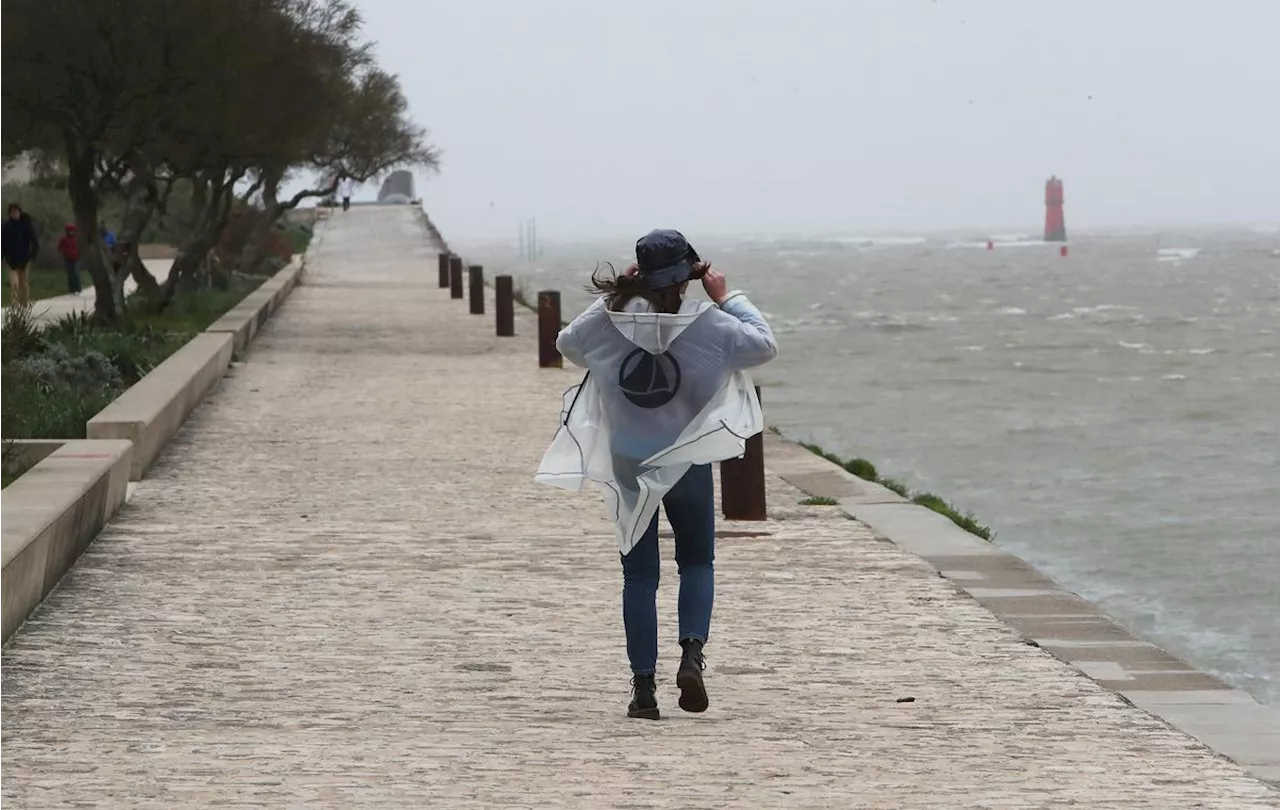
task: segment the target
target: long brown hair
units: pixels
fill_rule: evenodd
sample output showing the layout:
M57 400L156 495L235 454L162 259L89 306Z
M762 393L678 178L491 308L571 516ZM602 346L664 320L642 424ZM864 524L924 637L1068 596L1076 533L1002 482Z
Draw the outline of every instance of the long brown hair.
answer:
M592 275L590 284L586 289L594 294L604 296L606 308L612 311L621 311L635 298L639 297L648 302L656 312L673 314L679 312L682 302L681 285L676 285L657 290L651 288L639 273L619 275L611 263L606 263L602 266L598 264ZM608 274L604 271L603 267L608 267Z

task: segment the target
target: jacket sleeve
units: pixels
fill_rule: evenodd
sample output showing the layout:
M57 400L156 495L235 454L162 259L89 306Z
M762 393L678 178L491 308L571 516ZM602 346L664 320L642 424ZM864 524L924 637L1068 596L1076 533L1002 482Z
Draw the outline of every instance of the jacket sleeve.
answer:
M585 354L586 348L583 338L584 328L584 322L599 308L603 306L603 301L597 301L590 307L559 332L556 343L557 350L573 364L583 368L587 367Z
M761 365L775 358L779 349L771 329L760 311L749 300L743 292L733 292L719 305L721 310L736 321L728 325L731 330L729 352L730 364L736 371Z

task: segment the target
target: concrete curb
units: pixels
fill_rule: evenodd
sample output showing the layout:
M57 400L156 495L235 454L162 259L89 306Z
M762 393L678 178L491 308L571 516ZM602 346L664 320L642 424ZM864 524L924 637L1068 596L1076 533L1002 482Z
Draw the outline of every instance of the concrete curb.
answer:
M134 449L130 479L138 481L209 390L223 375L230 364L233 348L233 335L207 332L197 335L87 422L87 437L91 439L126 439L133 442Z
M1280 787L1280 709L1261 705L1252 696L1194 668L1154 644L1138 638L1093 605L1049 579L1020 558L964 530L939 513L906 501L878 486L860 480L835 465L780 437L766 437L766 466L772 472L809 495L834 498L847 515L871 527L878 535L924 560L962 592L970 596L1030 643L1067 663L1092 680L1247 769L1255 777Z
M139 480L230 365L233 353L242 354L267 318L276 311L300 280L304 265L296 261L274 275L204 332L197 335L91 419L86 426L88 440L18 440L18 447L32 467L5 490L3 541L3 637L6 641L56 584L127 499L129 482Z
M205 395L224 374L234 356L243 356L259 329L299 283L304 266L297 262L279 271L202 333L197 335L91 419L87 425L87 436L92 439L127 439L134 442L131 480L139 481Z
M276 273L206 329L210 333L227 333L233 335L233 354L238 359L245 354L250 343L261 327L287 297L299 280L302 270L302 264L297 260Z
M60 448L70 440L62 439L10 439L14 451L19 461L19 465L24 469L30 469Z
M2 599L3 640L7 640L48 594L125 501L132 459L132 443L119 440L77 440L67 442L14 482L4 492Z

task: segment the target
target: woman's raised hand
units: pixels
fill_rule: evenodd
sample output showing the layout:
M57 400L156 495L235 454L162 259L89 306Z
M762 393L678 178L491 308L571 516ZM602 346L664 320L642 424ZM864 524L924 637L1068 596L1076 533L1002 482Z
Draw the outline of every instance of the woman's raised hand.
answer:
M716 304L722 303L728 294L727 282L723 274L712 269L710 262L703 262L702 267L703 274L701 280L704 290L709 298Z

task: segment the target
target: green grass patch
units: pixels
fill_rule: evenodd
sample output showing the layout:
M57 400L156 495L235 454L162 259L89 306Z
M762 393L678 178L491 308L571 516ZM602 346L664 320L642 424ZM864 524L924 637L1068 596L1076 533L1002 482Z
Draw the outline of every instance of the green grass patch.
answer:
M204 330L265 281L265 277L236 274L228 289L211 289L176 296L163 311L156 313L151 301L144 295L136 293L127 300L127 320L132 328L149 328L163 333L193 334Z
M28 279L32 301L68 294L67 277L64 269L53 269L31 268L28 272ZM9 307L11 303L11 293L6 269L6 277L0 290L0 296L4 307ZM81 284L81 289L92 289L92 282L85 270L80 270Z
M840 504L836 499L824 496L812 496L800 501L800 505L809 506L837 506Z
M961 513L941 497L929 492L921 492L916 494L911 498L912 502L930 509L948 518L959 527L988 541L994 537L992 530L987 526L977 521L971 513Z
M904 498L910 498L910 490L906 485L892 478L886 477L881 477L875 482Z
M874 482L919 505L930 509L949 518L959 527L985 540L991 541L996 535L990 527L977 521L972 513L962 513L940 496L927 492L912 493L906 485L892 478L880 476L871 462L860 458L846 460L835 454L827 451L815 444L801 443L802 447L862 479ZM806 501L822 501L831 499L812 498Z
M873 463L863 458L844 459L837 455L826 451L816 444L801 443L801 446L818 456L842 468L861 479L873 482L878 482L878 473Z

